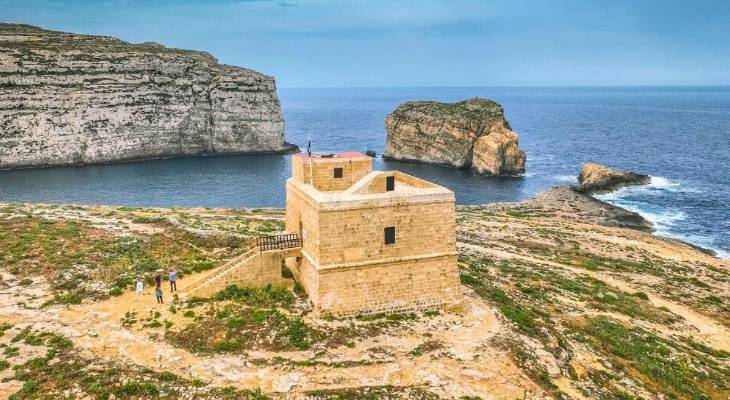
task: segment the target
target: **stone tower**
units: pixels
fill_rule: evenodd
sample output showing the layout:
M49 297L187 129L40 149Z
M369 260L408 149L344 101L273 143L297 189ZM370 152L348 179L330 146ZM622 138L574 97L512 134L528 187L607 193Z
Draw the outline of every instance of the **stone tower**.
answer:
M286 230L290 233L298 233L302 240L301 255L285 261L311 299L318 315L346 316L443 308L459 309L463 301L458 274L455 229L455 195L448 189L397 171L372 171L372 158L355 151L329 155L311 155L300 153L292 156L292 176L286 183Z

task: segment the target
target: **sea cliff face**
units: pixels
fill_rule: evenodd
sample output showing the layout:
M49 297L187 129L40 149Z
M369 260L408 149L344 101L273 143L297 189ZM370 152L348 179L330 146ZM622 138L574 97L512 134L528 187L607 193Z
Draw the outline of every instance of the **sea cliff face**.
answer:
M26 25L0 24L0 168L18 168L112 162L128 160L194 155L230 154L286 151L290 146L284 142L284 122L273 78L252 70L219 64L209 53L168 48L154 43L132 44L114 38L49 31Z
M495 175L514 175L524 173L526 158L524 153L518 146L518 135L510 129L509 123L505 120L502 106L493 101L479 98L475 98L456 103L441 103L433 101L414 101L401 104L386 117L387 140L384 154L386 158L444 165L460 168L471 168L480 174Z

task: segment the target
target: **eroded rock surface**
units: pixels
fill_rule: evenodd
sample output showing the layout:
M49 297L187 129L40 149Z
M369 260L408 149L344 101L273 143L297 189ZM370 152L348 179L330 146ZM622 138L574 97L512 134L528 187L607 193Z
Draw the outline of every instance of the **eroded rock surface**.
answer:
M109 162L190 155L230 154L285 151L291 147L284 140L284 122L273 78L252 70L219 64L215 58L206 52L172 49L153 43L131 44L114 38L49 31L26 25L0 24L0 168L16 168Z
M505 120L502 106L490 99L474 98L456 103L441 103L433 101L415 101L403 103L386 117L387 140L384 157L391 159L413 161L450 166L460 168L471 168L480 174L495 175L517 175L525 172L526 155L518 146L518 135L510 129L509 123Z
M597 199L572 186L558 186L541 193L529 201L534 203L547 210L559 213L566 218L573 218L599 225L634 229L651 233L654 229L652 223L644 218L640 214L618 207Z
M640 174L613 168L593 163L589 163L584 165L578 177L578 181L580 185L580 189L584 191L610 191L618 188L622 186L633 185L641 185L650 183L651 178L647 175Z

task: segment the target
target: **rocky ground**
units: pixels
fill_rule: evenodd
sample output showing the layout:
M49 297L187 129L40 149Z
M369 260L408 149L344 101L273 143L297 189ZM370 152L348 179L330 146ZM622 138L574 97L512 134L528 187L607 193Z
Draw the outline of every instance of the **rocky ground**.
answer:
M298 288L231 288L213 297L175 305L165 289L166 305L157 305L148 288L139 300L130 292L132 279L175 264L182 269L181 289L247 248L253 236L282 230L282 210L160 209L26 205L0 205L0 392L15 399L55 398L366 399L639 399L729 399L730 388L730 264L689 246L621 226L624 217L582 196L557 191L527 202L458 207L458 249L466 306L463 314L425 313L315 321L309 315L310 306Z

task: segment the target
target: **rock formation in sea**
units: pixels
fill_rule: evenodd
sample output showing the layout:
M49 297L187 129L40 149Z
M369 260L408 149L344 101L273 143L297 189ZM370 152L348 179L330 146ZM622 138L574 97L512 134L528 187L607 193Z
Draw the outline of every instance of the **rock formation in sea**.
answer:
M575 187L566 185L551 188L539 194L533 199L527 201L535 204L547 211L555 212L565 218L577 219L599 225L634 229L646 232L654 231L653 224L639 214L605 202L595 198Z
M401 104L386 117L387 140L383 157L390 159L412 161L450 166L460 168L471 168L480 174L495 175L515 175L525 173L526 154L518 147L518 135L510 129L509 123L505 120L502 106L491 100L480 98L474 98L455 103L443 103L432 101L412 101Z
M622 186L633 185L641 185L650 183L650 176L622 170L609 167L593 163L586 163L583 167L578 177L579 189L583 191L609 191L614 190Z
M252 70L220 64L214 57L205 52L167 48L155 43L131 44L115 38L50 31L28 25L0 24L0 169L111 162L192 155L235 154L288 151L292 146L284 142L284 122L273 78Z

